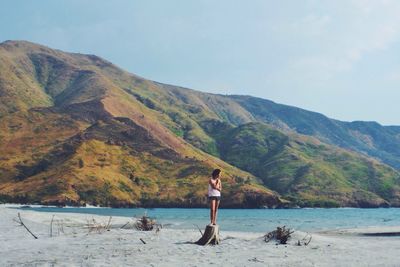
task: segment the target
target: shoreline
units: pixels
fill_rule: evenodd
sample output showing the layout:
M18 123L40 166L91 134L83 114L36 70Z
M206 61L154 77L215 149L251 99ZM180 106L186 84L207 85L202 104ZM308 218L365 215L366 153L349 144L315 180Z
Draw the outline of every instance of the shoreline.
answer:
M88 204L84 206L72 206L68 205L62 206L42 204L32 204L10 203L0 203L0 208L1 206L8 207L15 206L22 207L27 206L25 207L46 208L46 207L53 208L80 208L84 209L84 208L121 209L209 209L209 206L199 207L165 206L134 206L130 207L122 206L118 207L108 206L96 206ZM357 209L361 210L378 209L400 209L400 206L387 206L365 207L344 206L342 207L273 207L275 208L267 207L252 208L246 207L219 207L219 209L226 210L296 210L319 209Z
M397 226L400 219L400 214L397 209L368 209L346 208L327 209L319 208L308 208L304 209L261 209L220 209L218 222L228 231L249 232L264 232L272 228L279 226L285 226L295 230L309 232L314 232L344 229L374 227L372 226L386 227ZM124 209L95 207L63 207L36 205L29 206L14 204L1 205L15 210L34 211L50 216L55 213L68 214L76 213L86 216L98 215L129 218L134 217L138 218L146 214L148 216L154 219L159 223L171 229L197 229L195 225L202 225L209 222L209 209L202 208L198 209L176 208L172 209L162 208L153 208L149 209L143 208Z
M142 232L132 229L120 229L127 221L127 217L112 217L112 226L109 230L89 232L87 227L88 221L93 220L100 224L107 224L110 216L106 216L77 213L46 213L21 209L16 210L9 206L0 205L0 243L3 247L0 251L0 266L20 265L57 266L206 266L214 264L224 266L333 266L341 265L352 266L394 266L398 265L397 255L400 248L400 237L390 237L363 236L359 233L392 231L390 232L400 232L400 226L392 227L372 227L368 229L336 229L327 231L311 232L312 240L308 246L297 246L296 242L304 237L308 232L295 231L287 245L277 245L273 242L265 243L262 236L267 233L252 232L224 231L222 224L221 233L222 241L220 245L203 247L191 244L201 238L198 229L162 229L158 232ZM39 239L34 239L26 230L14 221L18 212L27 226L37 235ZM53 236L50 238L49 227L53 217ZM60 227L61 220L63 224L63 233ZM144 240L146 244L141 243L140 239Z

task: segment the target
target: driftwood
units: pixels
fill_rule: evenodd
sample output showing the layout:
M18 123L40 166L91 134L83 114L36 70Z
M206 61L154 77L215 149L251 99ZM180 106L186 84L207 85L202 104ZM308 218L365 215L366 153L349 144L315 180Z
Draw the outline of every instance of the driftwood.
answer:
M203 235L202 231L201 230L198 225L195 224L194 227L195 225L198 229L201 235Z
M288 239L292 236L290 235L295 231L291 231L291 229L284 226L282 227L277 227L277 229L264 235L264 238L265 242L268 242L272 240L275 240L279 241L280 244L287 244Z
M55 215L53 215L50 224L50 237L52 237L56 235L58 236L61 234L59 233L64 233L63 222L63 220L58 219L54 219L55 217ZM56 225L56 228L54 229L53 225Z
M151 231L155 229L157 234L163 228L163 224L157 224L155 219L152 219L145 214L141 218L137 219L138 218L133 218L134 221L128 221L123 225L119 228L122 229L130 229L135 228L136 230L143 231Z
M135 228L136 222L137 222L137 218L133 217L134 218L130 218L125 224L120 227L120 229L131 229Z
M38 239L38 237L30 231L30 229L24 224L20 215L20 213L18 213L19 222L17 222L21 225L19 226L23 226L35 239Z
M219 226L217 225L213 225L209 224L211 225L207 225L204 233L202 236L195 244L202 245L207 245L209 244L216 245L220 243L219 230Z
M110 215L109 220L105 228L107 231L110 231L111 225L112 215L111 217Z
M155 220L150 218L145 215L137 221L135 225L135 228L140 231L152 231L156 225L156 221Z
M302 238L304 239L298 240L297 245L300 246L304 246L302 245L306 246L310 243L312 239L312 235L308 233Z
M53 214L50 224L50 237L54 236L53 235L53 223L55 214L54 216Z
M99 223L93 218L92 217L92 221L87 221L88 234L89 234L94 231L100 234L101 233L105 231L109 231L111 227L111 223L112 217L110 216L107 224L103 223Z
M119 228L122 229L123 229L131 223L129 220L128 222L124 224L124 225Z
M58 229L58 235L60 232L64 234L64 224L63 220L59 220L57 221Z

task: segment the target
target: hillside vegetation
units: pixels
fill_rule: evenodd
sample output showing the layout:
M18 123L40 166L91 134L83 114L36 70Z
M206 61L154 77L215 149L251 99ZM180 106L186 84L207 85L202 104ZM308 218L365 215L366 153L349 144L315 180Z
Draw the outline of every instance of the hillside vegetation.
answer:
M363 207L398 206L400 202L400 176L398 171L366 155L370 154L395 167L399 160L397 147L400 143L399 127L384 127L377 124L360 122L348 123L331 120L322 115L252 97L215 95L151 81L126 72L97 56L67 53L24 41L8 41L0 44L0 189L0 200L10 202L82 205L86 203L105 206L200 207L207 205L206 193L208 177L213 168L221 168L223 172L223 206L228 207L352 206Z
M398 199L400 192L400 177L395 170L376 161L357 154L324 144L312 137L300 136L296 134L286 135L264 124L258 123L249 123L220 132L216 136L220 149L221 158L229 163L254 174L262 180L266 186L278 192L298 205L307 207L346 206L366 207L375 206L388 206L392 203L398 205Z
M197 149L183 139L173 131L176 125L168 114L161 113L144 100L145 96L139 96L139 92L157 93L157 88L152 83L125 72L111 64L95 56L65 53L30 43L9 41L0 45L1 65L9 71L2 76L0 91L2 103L0 146L2 152L0 160L0 200L11 202L82 205L87 203L109 206L207 206L206 192L209 175L214 168L221 168L224 173L224 191L226 195L224 203L226 207L247 207L278 206L284 203L276 193L264 187L257 178Z

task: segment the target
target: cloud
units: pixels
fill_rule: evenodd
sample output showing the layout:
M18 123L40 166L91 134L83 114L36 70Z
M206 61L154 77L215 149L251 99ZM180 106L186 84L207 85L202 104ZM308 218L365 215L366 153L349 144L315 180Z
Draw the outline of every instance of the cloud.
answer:
M356 65L370 55L376 53L383 52L389 48L399 40L400 26L400 5L391 1L352 1L350 5L344 6L342 5L332 6L330 13L324 15L312 14L299 19L296 23L291 22L295 27L297 33L287 33L292 34L302 35L301 41L305 43L304 47L309 48L309 52L304 53L304 49L295 57L291 59L289 66L293 71L305 73L318 73L322 79L333 78L343 72L349 72L353 70ZM309 37L310 33L318 36ZM347 12L343 11L347 8Z

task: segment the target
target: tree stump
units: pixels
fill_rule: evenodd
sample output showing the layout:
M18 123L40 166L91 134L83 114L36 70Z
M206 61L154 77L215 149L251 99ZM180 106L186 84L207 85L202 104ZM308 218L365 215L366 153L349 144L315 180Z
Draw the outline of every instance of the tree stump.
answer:
M202 245L204 246L209 244L216 245L220 243L219 232L219 226L217 225L213 225L209 224L211 225L207 225L205 231L203 235L195 244Z

